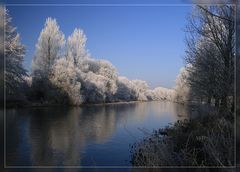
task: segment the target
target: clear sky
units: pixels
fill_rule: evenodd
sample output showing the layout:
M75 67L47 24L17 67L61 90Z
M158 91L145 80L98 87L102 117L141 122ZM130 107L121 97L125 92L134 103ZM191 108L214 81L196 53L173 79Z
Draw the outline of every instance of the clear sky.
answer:
M36 42L47 17L51 17L56 18L61 30L67 38L73 32L74 28L79 28L83 29L87 37L87 48L93 58L109 60L118 70L119 75L127 77L131 79L141 79L147 81L151 88L161 86L171 88L175 86L175 79L180 69L184 64L183 59L185 48L185 44L184 39L185 35L184 31L186 23L186 17L191 11L192 6L174 6L169 6L86 6L7 6L13 22L21 36L22 43L26 45L27 51L24 63L25 67L30 70Z

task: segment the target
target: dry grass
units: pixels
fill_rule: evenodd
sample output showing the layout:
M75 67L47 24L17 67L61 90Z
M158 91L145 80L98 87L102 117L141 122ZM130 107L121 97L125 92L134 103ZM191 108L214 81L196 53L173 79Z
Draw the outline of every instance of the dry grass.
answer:
M132 155L132 159L131 163L135 166L231 166L234 162L234 137L233 114L229 112L218 112L211 112L203 117L191 120L178 121L173 125L166 128L155 131L152 135L133 145L131 151Z

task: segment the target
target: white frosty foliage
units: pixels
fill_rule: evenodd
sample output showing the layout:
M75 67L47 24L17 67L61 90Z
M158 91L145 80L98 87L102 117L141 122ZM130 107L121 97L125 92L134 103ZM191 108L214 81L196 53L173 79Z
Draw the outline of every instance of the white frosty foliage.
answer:
M117 80L117 85L118 89L117 87L116 99L119 100L126 100L124 101L136 100L136 92L135 92L133 83L128 78L121 76L119 76Z
M22 90L20 90L24 82L24 78L26 75L26 71L23 67L23 60L25 53L25 46L21 43L20 38L20 36L16 29L16 27L13 27L11 22L11 18L8 13L8 12L5 7L1 6L0 7L0 15L6 19L2 21L1 22L0 29L3 35L3 31L5 37L4 41L2 36L1 38L1 42L5 41L4 42L5 46L1 45L1 47L2 51L4 47L4 52L2 52L1 53L2 58L4 53L6 67L5 70L5 77L6 91L7 95L14 95L16 98L18 94L21 94Z
M67 60L66 58L62 58L58 60L57 60L54 65L52 69L52 74L50 78L50 81L56 86L64 91L69 97L72 105L80 105L82 102L81 98L80 93L81 84L78 79L78 73L72 62Z
M158 87L156 88L152 90L151 89L152 100L166 100L173 101L175 92L174 91L173 89L170 89L162 87Z
M146 81L138 80L133 80L132 83L134 87L133 88L136 93L137 100L144 101L148 100L147 98L146 91L147 91L149 87Z
M63 93L68 95L71 104L78 105L82 103L93 103L119 101L132 101L137 100L141 101L154 100L171 100L171 93L170 89L158 88L150 90L147 83L141 80L130 80L125 77L118 76L116 68L107 60L96 60L91 57L86 48L86 44L87 38L81 29L75 29L73 33L68 38L65 52L61 52L65 43L63 34L60 30L55 19L48 18L38 40L36 47L36 52L33 64L33 76L39 76L49 79L52 85L60 89Z
M106 87L107 91L111 94L115 94L117 90L116 79L117 81L117 72L114 66L108 61L104 60L100 60L99 63L100 68L98 72L98 74L102 76L106 79L107 83Z
M187 82L187 80L189 76L188 70L186 69L189 68L191 68L191 66L186 66L188 67L186 68L181 68L180 71L179 75L177 76L176 83L175 92L176 90L175 100L178 102L183 102L183 103L188 101L190 97L189 96L190 88Z
M95 98L97 102L102 101L112 101L113 97L117 90L116 79L117 81L117 72L114 66L109 62L105 60L96 60L88 58L88 59L83 60L82 66L84 66L84 70L80 73L81 78L84 85L83 93L85 97L91 95L91 96L88 101L93 102L95 102Z
M73 33L68 37L67 46L67 57L71 60L73 61L74 65L78 65L77 66L81 65L82 61L89 57L89 54L87 52L85 47L87 39L85 35L81 29L75 29Z
M51 69L55 61L61 57L62 49L63 48L65 44L65 40L64 35L59 29L59 27L56 21L56 19L48 18L47 19L44 28L41 32L36 45L35 57L32 63L32 69L34 74L36 72L42 76L46 76L47 78L50 73L51 73Z
M24 79L26 83L29 88L32 86L32 76L25 76Z

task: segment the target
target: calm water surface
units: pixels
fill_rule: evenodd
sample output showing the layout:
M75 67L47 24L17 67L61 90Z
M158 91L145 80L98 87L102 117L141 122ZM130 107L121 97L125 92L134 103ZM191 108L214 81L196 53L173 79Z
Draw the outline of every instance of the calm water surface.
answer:
M6 160L8 166L47 166L63 165L74 166L130 166L130 146L135 142L140 140L149 134L155 129L167 126L168 124L184 118L186 114L186 110L184 106L168 102L147 102L143 103L118 104L65 108L67 107L57 107L10 109L6 110L6 133L7 138L6 143L7 147L6 152Z

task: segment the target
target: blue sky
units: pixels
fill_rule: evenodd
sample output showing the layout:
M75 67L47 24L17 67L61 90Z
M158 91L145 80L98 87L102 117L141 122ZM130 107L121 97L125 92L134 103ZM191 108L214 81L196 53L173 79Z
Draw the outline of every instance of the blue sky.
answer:
M175 79L180 69L184 64L183 59L185 48L184 39L185 35L184 31L186 23L186 17L191 11L191 6L126 6L52 6L7 6L10 14L13 19L13 23L16 27L21 36L22 43L26 45L27 51L24 63L25 67L30 70L36 42L47 17L51 17L56 18L62 32L68 37L76 27L83 29L88 39L87 43L87 47L93 58L102 59L107 59L117 68L119 75L125 76L131 79L141 79L147 81L151 88L158 86L162 86L170 88L175 86Z

